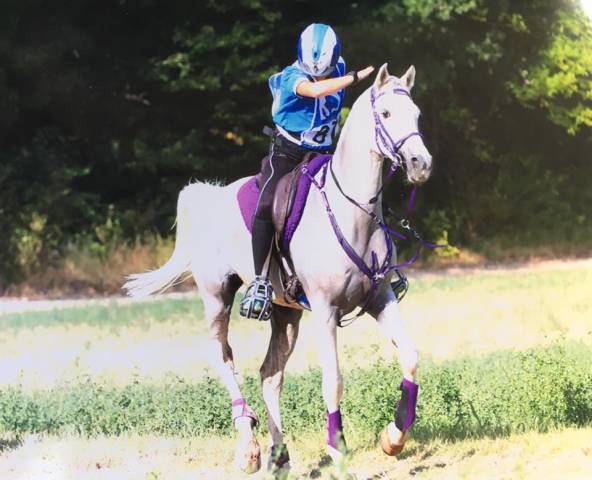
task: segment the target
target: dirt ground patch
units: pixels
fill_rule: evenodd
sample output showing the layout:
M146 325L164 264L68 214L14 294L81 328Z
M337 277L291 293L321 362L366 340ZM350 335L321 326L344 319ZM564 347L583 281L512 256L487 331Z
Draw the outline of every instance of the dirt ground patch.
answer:
M152 436L102 437L92 439L30 436L21 441L0 441L0 479L12 480L140 479L144 480L167 479L194 479L220 480L248 478L233 466L234 439L216 437L185 439L165 438ZM400 459L385 457L378 447L371 450L354 448L346 470L357 480L414 478L419 479L570 479L587 479L592 471L592 427L541 434L532 433L505 438L470 440L452 443L435 441L423 444L411 441ZM337 471L327 460L322 451L322 434L290 442L292 462L291 478L328 478ZM249 478L255 480L271 477L263 470ZM268 446L264 440L261 449L266 452Z

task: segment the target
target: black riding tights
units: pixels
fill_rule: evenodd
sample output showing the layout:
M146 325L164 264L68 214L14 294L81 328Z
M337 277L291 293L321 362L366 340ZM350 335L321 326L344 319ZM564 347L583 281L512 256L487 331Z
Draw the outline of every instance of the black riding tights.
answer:
M295 168L302 159L307 150L277 135L272 138L269 155L269 161L264 163L262 170L262 178L261 191L253 221L252 234L252 244L255 272L257 276L261 275L271 248L274 232L274 227L272 219L272 207L275 190L280 178Z

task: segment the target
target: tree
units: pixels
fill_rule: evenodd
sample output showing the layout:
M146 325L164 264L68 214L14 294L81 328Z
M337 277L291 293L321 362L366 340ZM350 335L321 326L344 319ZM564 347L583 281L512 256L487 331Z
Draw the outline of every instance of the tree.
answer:
M439 235L446 230L452 243L472 245L491 237L520 237L524 243L592 235L592 222L586 208L592 200L588 182L592 169L588 160L591 153L592 29L574 0L536 0L525 2L470 0L375 0L368 2L249 0L196 2L180 0L165 3L152 0L54 2L10 0L4 3L0 28L0 226L6 234L0 238L0 274L7 283L56 259L64 245L81 238L99 242L114 227L126 239L154 229L167 234L173 221L176 193L192 178L216 178L229 181L255 172L268 144L260 128L271 121L268 76L294 61L297 36L307 24L317 20L332 24L340 36L349 69L388 61L390 72L402 74L412 62L419 71L413 97L422 110L420 125L435 159L436 172L421 192L417 213L429 235ZM399 182L388 189L387 200L394 205L402 203L406 187ZM348 107L366 86L362 85L347 91Z

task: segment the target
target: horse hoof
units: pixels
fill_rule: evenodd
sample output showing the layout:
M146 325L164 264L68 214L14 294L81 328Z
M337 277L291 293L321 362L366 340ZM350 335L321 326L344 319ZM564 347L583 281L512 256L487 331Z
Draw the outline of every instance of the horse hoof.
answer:
M290 458L288 450L286 445L282 443L276 444L271 446L267 467L268 471L273 474L275 478L281 478L283 477L282 473L290 471Z
M381 433L380 440L381 446L384 453L390 456L395 456L401 453L403 449L406 439L406 435L399 431L393 422L385 427Z
M344 454L345 452L338 449L329 445L327 445L327 453L335 465L340 465L344 458Z
M285 480L289 478L290 470L290 466L289 462L281 466L274 465L268 466L268 472L274 480Z
M261 456L260 447L255 437L252 437L243 448L240 444L237 449L235 461L238 467L244 472L248 474L253 474L260 470L261 466Z

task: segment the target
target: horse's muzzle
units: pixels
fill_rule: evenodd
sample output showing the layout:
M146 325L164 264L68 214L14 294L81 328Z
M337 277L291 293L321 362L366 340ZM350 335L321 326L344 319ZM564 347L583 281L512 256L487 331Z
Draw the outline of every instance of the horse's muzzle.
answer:
M419 154L411 157L407 162L407 173L409 181L414 184L418 185L423 183L428 180L431 174L432 168L432 160L431 156L424 156Z

